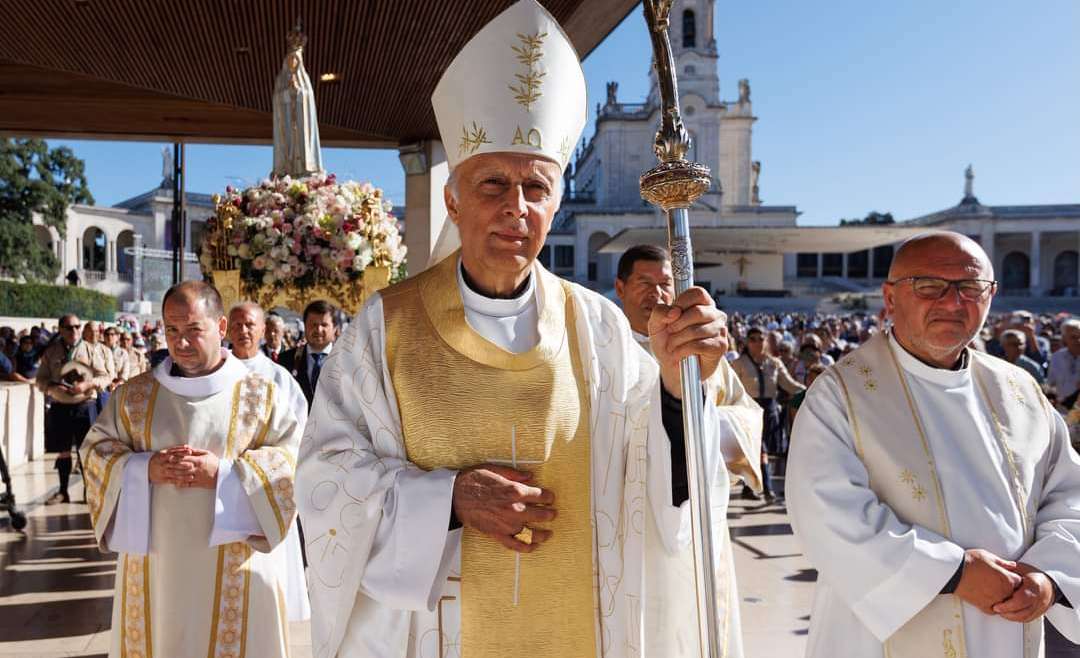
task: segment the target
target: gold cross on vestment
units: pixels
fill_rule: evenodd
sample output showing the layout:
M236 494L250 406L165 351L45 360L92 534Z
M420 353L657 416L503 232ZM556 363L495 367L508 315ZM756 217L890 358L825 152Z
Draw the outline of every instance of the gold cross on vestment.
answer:
M488 459L490 463L497 464L508 465L515 469L519 469L519 465L536 464L543 464L545 460L519 460L517 456L516 426L511 426L511 455L509 460L501 459ZM517 607L519 603L520 587L521 557L521 553L515 552L515 572L513 596L513 606Z

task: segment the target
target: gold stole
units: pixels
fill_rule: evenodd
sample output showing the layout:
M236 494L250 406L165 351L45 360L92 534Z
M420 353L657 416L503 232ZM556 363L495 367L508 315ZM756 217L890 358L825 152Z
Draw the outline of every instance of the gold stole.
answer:
M589 398L575 330L575 311L569 286L541 268L533 269L541 294L538 345L525 353L513 355L486 340L467 324L457 279L458 254L454 254L424 273L381 292L385 318L387 365L397 398L408 459L423 469L460 469L484 463L501 463L533 472L533 483L555 492L558 518L544 527L554 530L552 539L528 556L512 552L494 540L465 527L461 545L461 655L471 658L503 658L524 653L536 658L594 657L596 650L597 603L592 521Z
M868 471L871 490L904 522L924 527L951 539L951 530L934 458L921 418L895 353L884 332L873 337L865 346L840 360L833 369L843 388L858 455ZM1032 380L1029 387L1022 386L1012 366L991 356L968 350L976 391L991 410L993 428L1010 468L1012 495L1024 520L1027 546L1034 540L1034 510L1028 503L1039 458L1045 452L1051 431L1041 404L1043 396ZM885 642L885 658L967 657L961 600L953 595L939 595ZM1025 658L1041 656L1042 622L1038 620L1024 627Z

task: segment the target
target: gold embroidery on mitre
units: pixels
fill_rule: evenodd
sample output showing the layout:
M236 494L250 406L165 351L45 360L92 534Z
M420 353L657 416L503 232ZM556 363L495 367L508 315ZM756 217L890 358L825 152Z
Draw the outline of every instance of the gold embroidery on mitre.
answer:
M516 129L512 145L528 145L542 150L542 135L538 128L531 128L526 135L519 125Z
M471 132L464 124L461 139L459 145L459 155L464 154L471 155L483 145L492 143L488 137L485 129L473 121Z
M511 46L516 55L516 59L525 67L525 73L514 74L519 84L508 85L509 89L513 92L515 101L527 111L531 111L531 105L543 95L540 89L546 72L539 70L536 66L542 58L543 53L542 48L544 40L548 35L546 32L529 35L520 33L516 34L521 45Z

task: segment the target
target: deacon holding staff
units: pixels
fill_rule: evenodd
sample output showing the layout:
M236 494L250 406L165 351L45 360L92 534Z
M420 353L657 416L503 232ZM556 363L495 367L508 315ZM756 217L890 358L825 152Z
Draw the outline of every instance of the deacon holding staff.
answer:
M182 658L238 656L283 657L288 655L286 606L278 559L268 553L285 539L295 513L293 494L294 463L301 430L292 407L281 403L272 380L250 370L221 346L227 324L218 291L207 283L188 281L173 287L164 296L162 306L169 356L151 372L140 374L118 388L84 441L81 453L91 522L101 549L118 552L116 590L113 602L111 657L132 656Z
M1080 602L1080 459L1070 446L1067 428L1029 374L1017 366L967 347L985 322L996 286L991 263L978 243L957 233L939 231L911 238L897 250L884 289L885 305L894 324L819 376L796 417L788 470L788 503L793 526L810 561L819 570L807 655L909 658L948 656L979 658L1035 658L1043 655L1043 617L1070 640L1080 640L1080 619L1074 606Z
M536 262L561 198L561 176L586 120L585 82L576 53L555 19L533 0L520 0L474 36L448 68L432 98L452 173L445 194L452 232L460 235L460 247L430 269L373 296L346 330L324 365L301 452L297 499L305 523L312 589L314 655L374 658L437 656L563 658L699 655L693 577L650 590L650 578L691 554L688 504L672 497L683 452L670 447L682 441L679 360L693 353L701 358L708 480L722 521L729 484L725 462L739 460L742 411L715 406L719 395L712 378L728 349L724 317L699 287L653 309L646 327L655 359L641 349L621 311L601 296L556 278ZM726 629L721 655L741 656L732 583L726 570L718 575L720 627ZM716 547L727 547L725 523L711 527Z

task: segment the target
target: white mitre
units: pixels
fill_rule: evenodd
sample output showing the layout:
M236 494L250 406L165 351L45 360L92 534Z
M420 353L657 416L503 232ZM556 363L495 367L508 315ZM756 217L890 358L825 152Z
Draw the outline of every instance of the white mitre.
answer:
M587 104L585 79L577 52L562 28L551 14L534 0L520 0L491 21L470 40L445 71L432 96L432 102L450 170L474 155L499 152L521 153L543 157L558 163L564 171L587 121ZM460 245L455 225L447 220L429 262L436 263Z

